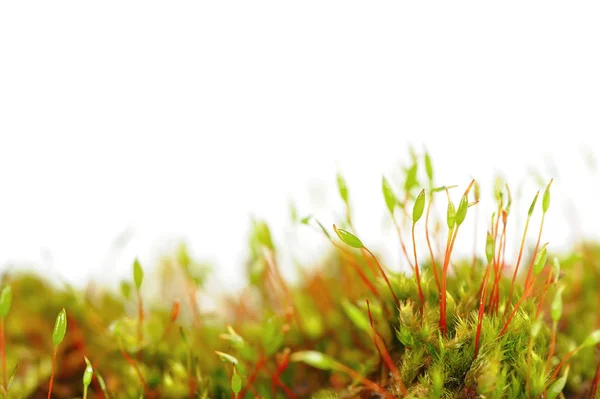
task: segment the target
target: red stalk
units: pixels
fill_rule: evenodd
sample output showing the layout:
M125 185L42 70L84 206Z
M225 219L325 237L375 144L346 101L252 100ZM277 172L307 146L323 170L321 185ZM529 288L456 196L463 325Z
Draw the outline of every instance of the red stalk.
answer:
M401 378L395 363L392 359L383 339L379 333L375 328L372 316L368 299L366 300L370 324L373 331L373 337L375 345L380 355L387 367L391 373L394 380L399 386L400 390L404 396L409 393L408 392Z
M484 276L483 287L481 291L480 303L479 307L478 316L478 322L476 334L475 347L475 352L474 359L476 359L478 355L479 350L480 334L481 336L482 323L485 305L485 301L488 283L489 281L490 268L491 264L488 262Z
M56 363L57 351L57 346L55 346L54 349L53 353L52 364L51 375L49 383L49 389L47 399L51 399L53 384L55 372Z
M383 276L394 299L398 308L400 307L400 302L395 294L389 281L386 274L381 265L375 256L368 248L363 246L364 250L373 258L377 265L382 275Z
M431 206L433 199L433 195L430 195L430 200L428 203L426 214L426 226L425 224L426 239L430 255L431 260L431 264L433 271L438 291L438 295L441 296L441 291L440 282L434 255L430 240L429 233L429 218Z
M530 216L527 217L522 237L518 256L516 264L511 283L510 293L507 302L507 304L503 318L506 317L507 312L510 304L511 304L514 290L514 286L519 268L522 258L524 247L526 237L530 221ZM535 195L536 200L539 194L539 190Z
M413 223L412 228L412 232L413 250L414 256L415 272L421 305L420 310L422 316L424 312L425 300L421 285L419 268L417 256L415 236L415 229L416 223Z

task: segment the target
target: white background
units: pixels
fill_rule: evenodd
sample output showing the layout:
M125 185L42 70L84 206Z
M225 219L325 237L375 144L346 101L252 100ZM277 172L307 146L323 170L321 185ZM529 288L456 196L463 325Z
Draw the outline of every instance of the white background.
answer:
M347 177L361 239L378 249L387 250L394 268L397 242L385 219L380 183L381 174L394 175L407 159L409 143L420 151L426 145L434 158L439 184L466 185L472 176L481 180L485 196L480 230L484 232L492 204L490 192L495 173L502 173L514 188L525 181L520 209L524 211L538 186L529 171L536 167L544 178L556 177L545 238L560 249L582 234L596 238L600 232L597 189L600 180L586 168L585 153L595 154L600 121L600 10L597 2L321 2L122 2L20 2L0 2L0 264L3 269L16 265L64 275L69 281L82 284L91 278L108 284L130 275L130 262L137 254L148 267L177 240L186 239L197 257L214 263L218 270L214 289L240 288L250 214L270 221L278 242L308 264L328 248L315 233L289 229L289 200L296 199L301 214L316 213L329 225L340 217L341 205L335 194L335 173L339 167ZM126 228L134 229L131 243L119 258L108 256L113 239ZM461 244L465 251L473 244L469 234Z

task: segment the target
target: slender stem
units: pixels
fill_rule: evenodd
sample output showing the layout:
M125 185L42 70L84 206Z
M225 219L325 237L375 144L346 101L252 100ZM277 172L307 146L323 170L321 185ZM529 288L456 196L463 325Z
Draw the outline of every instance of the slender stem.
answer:
M393 214L391 217L394 225L397 231L399 238L402 251L407 262L411 268L414 271L414 267L410 260L405 243L403 237L401 229Z
M238 395L240 396L238 397L244 398L247 392L254 382L258 375L258 373L263 366L266 360L264 356L265 355L261 355L253 370L251 375L249 376L248 381L246 385Z
M389 399L393 399L392 395L380 386L372 381L364 377L359 373L348 367L340 363L335 362L335 368L349 375L354 379L359 381L365 386Z
M424 313L425 300L421 285L419 268L417 254L415 236L415 229L416 223L412 223L412 234L413 248L414 258L415 272L417 283L418 291L421 303L420 311L422 316Z
M447 286L447 272L450 261L452 249L456 238L459 226L456 226L455 228L449 231L445 254L444 259L444 263L442 268L441 283L441 288L440 315L440 328L444 336L448 335L447 334L447 317L446 313L447 299L446 284Z
M88 386L86 385L84 385L83 390L83 399L87 399Z
M577 347L567 354L561 361L557 366L550 378L551 380L556 378L558 375L562 367L570 358L580 350L581 350L581 347Z
M330 240L336 248L340 249L342 253L346 256L349 264L354 268L369 290L379 299L382 299L378 291L361 269L355 262L353 256L343 247L332 240Z
M367 247L363 247L369 255L373 258L377 265L382 275L385 280L388 287L399 309L400 306L400 302L397 297L388 279L386 274L381 265L375 256Z
M475 213L474 228L474 236L473 249L472 266L472 270L474 270L476 265L476 261L477 257L476 258L477 246L477 236L478 238L477 229L479 217L479 207L476 207Z
M525 282L526 286L531 279L533 275L533 265L538 252L541 239L541 236L544 224L545 216L545 212L544 214L543 212L537 241L529 266L529 268Z
M119 345L119 348L122 354L125 359L134 369L137 375L139 380L142 385L146 395L146 397L150 398L153 397L153 396L143 376L139 367L134 359L130 356L125 351L121 345ZM48 399L50 398L49 396Z
M505 318L510 304L512 303L512 298L514 290L514 286L519 268L522 258L524 247L526 237L530 221L530 217L527 217L521 241L519 253L515 268L513 274L509 295L503 318Z
M430 195L430 199L428 203L426 214L426 226L425 224L426 239L430 255L431 261L431 266L433 270L435 280L438 291L438 296L441 296L441 292L440 281L433 251L430 240L429 233L429 219L431 207L433 199L433 195Z
M556 343L557 326L557 322L553 320L552 331L551 340L549 350L548 357L546 365L546 372L550 369L552 357L553 357Z
M552 271L551 270L548 274L545 284L544 288L541 295L540 301L537 308L535 316L536 320L538 318L542 308L544 302L545 296L549 288L550 282L551 284L551 279L553 275Z
M138 358L141 358L141 350L144 337L143 334L144 312L143 305L143 301L140 290L137 288L138 309L138 326L137 330L138 350Z
M480 338L482 326L483 317L485 305L485 301L487 288L489 281L489 279L491 264L492 263L488 262L485 273L483 283L483 287L481 291L480 303L479 307L478 316L478 322L476 334L474 359L476 359L478 355Z
M47 399L51 398L53 383L54 379L56 362L57 352L57 348L55 345L53 353L52 364L51 375L49 383L49 389Z
M390 354L381 335L379 333L375 328L370 307L369 302L370 301L366 300L370 324L373 332L374 343L380 355L390 372L396 384L398 384L399 388L403 395L407 395L408 392L402 380L396 365L392 359Z
M591 387L589 399L593 399L596 398L596 393L597 393L600 380L600 361L599 363L596 370L596 371L592 387Z
M522 295L510 314L503 328L499 334L500 338L506 331L511 322L519 308L521 304L527 297L531 291L532 289L533 284L529 284L531 285L526 285L525 289Z

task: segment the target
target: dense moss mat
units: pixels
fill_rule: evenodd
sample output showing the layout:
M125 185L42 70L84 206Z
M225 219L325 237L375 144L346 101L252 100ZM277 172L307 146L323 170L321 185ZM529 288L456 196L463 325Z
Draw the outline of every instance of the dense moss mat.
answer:
M13 272L3 276L2 287L10 287L0 301L4 316L5 374L9 397L47 398L55 348L56 358L52 398L75 398L84 396L85 355L94 369L87 397L137 398L142 397L181 398L383 398L592 398L600 375L598 345L600 341L600 245L583 242L561 255L542 245L526 247L513 283L514 259L505 259L503 225L507 222L512 200L507 187L497 189L498 211L492 221L485 245L485 258L453 259L451 238L479 200L478 186L469 186L456 208L451 202L446 216L431 228L432 258L427 248L419 248L419 275L391 272L353 233L347 187L340 175L338 185L347 213L339 228L326 228L313 218L300 219L292 214L300 229L312 227L333 245L318 267L299 268L300 279L292 285L280 276L277 248L266 224L257 220L249 237L250 253L247 265L248 286L243 292L220 302L216 313L199 309L195 295L204 289L210 269L190 257L185 246L162 260L155 273L145 275L139 263L133 268L132 279L113 292L93 287L79 291L65 284L51 284L40 276ZM403 262L415 264L411 235L411 223L430 223L428 205L437 189L433 189L430 160L425 159L428 198L420 194L415 165L408 168L403 186L406 200L398 200L389 182L383 181L384 197L407 250ZM65 339L55 346L56 317L64 307L67 315ZM529 212L548 212L550 184ZM445 290L446 322L440 317ZM538 229L530 227L529 235L537 239Z

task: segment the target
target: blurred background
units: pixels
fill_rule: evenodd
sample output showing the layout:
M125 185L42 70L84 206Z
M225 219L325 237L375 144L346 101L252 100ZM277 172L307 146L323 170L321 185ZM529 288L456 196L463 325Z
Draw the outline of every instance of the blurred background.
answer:
M88 3L70 2L0 3L0 268L30 268L81 286L90 280L109 285L129 276L135 255L150 269L158 258L185 240L194 256L215 265L213 290L232 291L244 286L244 261L252 215L270 223L289 276L293 278L293 261L315 265L329 246L311 229L291 226L290 203L294 202L300 216L316 214L328 227L342 218L343 206L336 192L335 177L339 169L348 182L357 231L365 243L383 253L391 268L403 269L396 237L387 218L381 191L381 176L396 177L410 159L410 145L418 154L427 149L433 158L437 184L457 184L456 200L473 177L480 181L483 193L478 230L481 244L494 204L491 189L498 174L514 189L516 213L525 213L535 192L554 176L552 204L544 237L556 251L583 237L599 238L600 214L597 197L600 180L594 169L600 123L600 32L598 3L504 2L500 4L473 2L450 3L268 2L116 2ZM472 234L466 231L458 251L472 252ZM518 241L521 221L511 234Z

